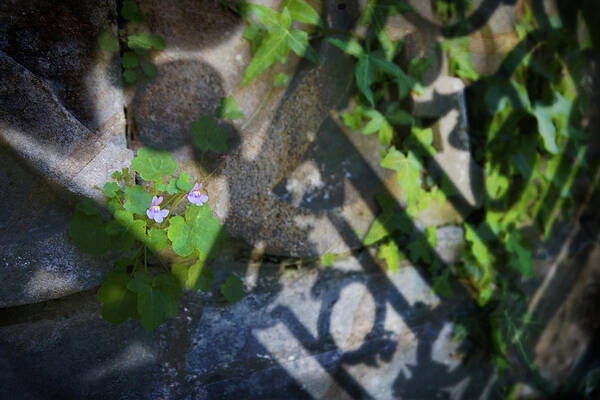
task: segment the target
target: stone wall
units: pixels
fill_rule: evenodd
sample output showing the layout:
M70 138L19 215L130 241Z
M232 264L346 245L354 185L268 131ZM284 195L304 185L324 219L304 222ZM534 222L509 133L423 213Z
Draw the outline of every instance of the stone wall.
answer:
M452 341L453 319L477 308L462 286L454 283L455 296L449 299L434 295L429 273L405 260L395 276L386 270L372 249L362 247L360 240L379 211L373 196L386 191L401 205L405 203L394 174L379 167L381 147L376 138L348 131L339 116L351 106L352 61L326 42L314 41L321 61L317 67L293 56L241 89L241 78L251 55L242 20L213 0L140 1L146 19L139 29L165 36L168 48L153 57L158 67L158 78L127 87L121 82L119 56L102 51L95 40L102 28L116 33L126 25L118 18L117 1L73 1L9 0L0 5L0 186L0 277L0 398L24 399L77 398L252 399L337 398L499 398L503 382L494 372L493 363L465 344ZM213 172L206 186L210 205L232 238L212 268L219 285L231 271L242 277L247 295L240 303L226 305L217 291L185 294L177 316L149 334L135 320L114 326L100 319L96 289L112 266L113 255L97 258L84 256L69 242L66 231L75 202L84 194L103 204L94 186L108 181L111 173L128 165L138 147L147 145L168 148L184 171L197 178L202 170ZM482 204L482 170L471 157L463 81L447 76L447 63L437 43L442 33L427 1L413 0L418 13L390 18L386 28L393 39L405 38L404 62L415 56L430 55L435 61L423 95L411 99L412 113L432 121L438 153L431 167L445 170L460 194L444 205L436 204L414 217L415 227L437 226L437 252L446 262L456 260L464 248L462 220ZM514 43L515 8L505 2L474 2L485 18L472 33L475 68L491 74ZM246 118L224 125L229 133L227 158L200 155L191 144L190 122L202 114L213 114L222 96L235 96ZM337 0L324 2L312 1L332 29L356 27L360 3ZM333 267L302 264L299 258L328 252L340 254ZM552 258L538 256L538 273L528 289L532 293L541 284ZM272 89L272 77L282 71L292 76L289 86ZM570 371L571 363L552 376Z

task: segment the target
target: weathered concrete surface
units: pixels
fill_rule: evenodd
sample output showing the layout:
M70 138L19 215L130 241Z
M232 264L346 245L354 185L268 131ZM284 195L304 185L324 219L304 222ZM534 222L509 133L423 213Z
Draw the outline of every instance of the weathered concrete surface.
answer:
M15 62L10 56L0 52L0 69L3 79L0 89L0 138L5 146L9 147L41 174L54 184L61 185L70 191L101 199L99 192L93 190L93 185L102 185L110 179L110 174L114 171L128 165L132 157L132 152L125 147L125 136L122 124L123 116L115 117L114 124L100 131L92 132L68 111L54 93L50 84ZM3 168L11 168L7 165Z
M48 88L69 113L91 131L103 131L123 122L123 99L120 88L120 67L118 55L101 50L96 41L97 33L106 28L117 34L117 9L115 0L64 0L57 2L49 2L33 0L6 0L0 6L0 50L34 75L47 83ZM10 83L11 79L2 73L4 84Z
M36 302L59 297L96 286L110 267L108 260L82 256L67 239L67 226L77 197L83 194L101 200L102 196L93 187L109 180L111 172L128 165L133 155L125 143L124 97L119 86L120 65L117 56L100 50L95 39L99 31L106 28L116 31L116 6L114 1L90 2L70 2L11 1L0 4L0 151L2 162L0 169L0 185L5 189L0 197L1 229L0 269L4 283L0 291L0 307Z
M106 258L102 258L86 256L76 249L67 236L68 223L75 205L76 197L73 193L67 193L59 186L49 183L46 177L31 169L26 162L6 146L0 146L0 155L3 165L0 169L0 185L5 189L0 194L0 274L4 282L0 287L0 308L43 301L48 299L60 297L96 286L103 281L105 273L113 266Z
M452 324L447 319L465 305L461 296L441 303L415 268L401 268L395 276L384 274L365 252L358 259L338 259L334 268L287 270L280 274L278 265L257 263L216 265L217 284L233 271L244 278L247 297L233 305L225 303L216 289L209 293L189 293L184 296L179 314L152 333L146 333L136 321L115 326L99 320L99 305L91 291L40 306L28 306L0 312L0 350L3 356L0 365L0 397L45 399L71 397L82 398L255 399L434 398L444 396L459 399L485 398L490 369L487 363L478 361L466 362L457 353L459 344L451 341Z
M574 379L580 378L579 374L587 367L594 367L595 347L595 339L600 329L597 316L597 311L600 300L600 287L598 283L600 278L600 247L596 236L594 243L586 245L576 254L558 265L552 284L546 288L543 294L544 299L551 297L551 293L565 293L559 299L549 300L540 304L536 311L546 322L545 327L539 336L539 340L535 345L535 363L539 366L541 375L556 386L570 383Z
M431 166L433 173L439 175L441 171L448 176L460 195L470 206L477 207L481 205L484 196L483 183L483 170L474 160L471 151L465 100L465 86L460 79L446 76L439 76L432 84L427 87L422 95L413 97L413 115L421 117L437 118L432 127L434 134L434 146L437 152L434 158L435 165Z

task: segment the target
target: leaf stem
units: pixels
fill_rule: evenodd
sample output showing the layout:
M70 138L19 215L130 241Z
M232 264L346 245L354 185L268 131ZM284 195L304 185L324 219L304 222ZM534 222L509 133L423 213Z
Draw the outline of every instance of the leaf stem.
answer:
M169 210L169 212L165 220L169 218L173 211L185 196L185 193L181 193L181 194L174 196L174 198L178 197L177 201L175 202Z
M205 176L205 173L203 163L205 152L206 151L202 151L199 164L200 164L200 170L203 176L203 180Z
M274 88L272 86L271 88L265 97L258 106L257 108L251 116L241 125L240 129L243 130L250 124L255 117L262 109L271 96L273 92Z
M320 28L318 32L315 36L310 38L311 40L322 37L336 35L343 35L352 37L361 41L366 41L366 38L358 33L346 30L326 28Z

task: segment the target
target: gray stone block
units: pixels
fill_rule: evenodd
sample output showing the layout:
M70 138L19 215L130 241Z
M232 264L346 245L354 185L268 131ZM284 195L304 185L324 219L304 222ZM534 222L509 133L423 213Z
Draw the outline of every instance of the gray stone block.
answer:
M183 297L180 314L151 333L144 332L137 321L115 326L99 320L99 304L90 292L48 303L43 307L34 305L1 312L0 349L4 357L0 365L0 395L6 396L9 387L21 399L32 393L40 399L63 397L90 398L246 399L435 398L443 396L459 399L484 398L493 369L485 360L466 362L456 355L460 344L451 340L452 325L448 318L470 302L461 296L443 302L431 292L425 278L413 267L401 268L396 275L385 275L365 252L358 258L338 259L334 267L325 269L305 268L280 272L277 264L215 264L216 282L211 293L188 293ZM223 301L216 287L232 271L244 278L246 297L238 303L228 304Z

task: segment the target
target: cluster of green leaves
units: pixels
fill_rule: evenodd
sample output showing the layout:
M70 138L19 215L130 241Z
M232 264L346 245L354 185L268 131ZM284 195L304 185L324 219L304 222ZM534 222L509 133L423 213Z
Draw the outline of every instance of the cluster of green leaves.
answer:
M74 244L84 252L96 256L112 251L123 253L97 293L102 305L102 315L105 320L114 323L121 323L130 318L139 319L145 329L152 330L161 324L166 317L176 315L178 311L178 299L184 289L209 291L214 277L208 267L208 261L215 258L220 252L225 235L225 231L217 219L213 217L211 208L206 204L198 206L187 201L186 196L194 186L188 174L184 173L174 176L177 166L171 155L164 151L145 147L139 149L131 165L132 172L127 168L113 173L114 181L106 183L101 190L108 201L106 210L100 210L91 199L85 198L77 204L69 229L69 235ZM220 287L222 293L228 301L239 301L243 296L242 281L232 274ZM161 223L147 217L146 211L150 208L153 196L164 197L160 207L170 211ZM137 185L134 176L136 172L146 184ZM164 264L166 258L179 260L169 266ZM178 206L183 202L186 206L178 213Z
M446 22L458 16L464 19L466 12L467 12L473 9L473 0L432 0L433 9L443 22Z
M475 81L479 79L479 75L474 68L471 62L472 54L469 49L469 37L456 37L458 38L446 39L441 44L441 48L448 53L450 74L457 76L468 81Z
M435 227L428 227L422 232L414 230L411 218L429 206L432 201L444 202L453 190L446 177L442 177L439 184L430 176L425 168L427 160L435 155L432 129L422 127L422 122L402 108L410 93L420 94L423 89L423 77L431 65L431 58L413 59L404 69L396 63L396 59L403 46L403 41L392 41L383 28L385 18L390 15L414 11L409 5L397 2L369 2L361 17L361 23L371 25L374 29L374 38L329 38L328 41L355 59L355 80L358 91L353 110L342 115L345 125L365 135L377 133L379 141L383 146L381 166L396 172L398 184L402 189L406 204L406 212L399 209L394 199L384 195L378 196L377 200L382 210L363 239L364 246L379 243L379 257L385 261L392 272L396 272L401 259L407 258L414 262L428 264L434 276L434 289L447 294L451 292L447 279L448 273L442 268L441 261L430 251L436 244ZM398 243L407 243L404 249L399 248Z
M285 0L280 3L279 12L267 7L242 1L239 7L239 12L249 25L243 36L251 42L253 57L247 68L242 81L242 86L246 85L276 62L285 63L290 50L314 63L318 63L318 55L310 45L307 31L293 28L293 22L318 26L322 25L319 14L307 3L302 0ZM275 78L273 83L276 87L287 83L289 79L286 74L279 74ZM249 17L255 16L255 20Z
M577 102L576 86L571 77L577 74L575 60L580 59L582 49L572 46L576 42L566 36L548 35L529 49L518 45L503 67L515 67L507 75L503 70L494 76L481 78L472 87L468 101L474 152L477 161L485 168L485 196L483 218L474 217L463 225L468 248L463 260L454 267L455 275L470 287L480 305L488 310L490 331L499 367L507 367L509 362L507 344L514 344L523 359L528 360L521 341L526 326L512 322L530 318L524 311L508 316L505 312L517 297L523 303L526 299L518 285L519 277L531 278L534 274L531 244L525 238L524 232L534 227L546 238L550 235L554 223L561 213L568 215L574 204L574 182L582 172L590 174L591 170L585 156L590 137L584 126L581 107ZM457 66L456 73L464 79L477 79L463 50L453 51L448 48L451 61ZM515 29L523 42L536 29L529 12ZM457 38L447 44L465 48L464 38Z
M105 51L115 52L120 50L119 38L126 45L126 49L121 54L121 63L123 70L123 77L125 81L130 84L136 82L140 76L140 71L144 75L151 79L157 77L157 68L150 58L150 52L154 50L163 51L166 46L165 40L161 35L155 34L148 35L147 33L141 32L135 34L122 30L119 33L119 37L114 36L107 28L98 35L98 43ZM134 0L125 0L121 9L121 16L129 22L129 28L134 29L135 25L144 21L144 16L137 4Z
M203 152L210 151L220 154L227 153L227 138L228 134L226 129L221 126L216 119L208 115L203 115L189 125L192 132L193 143ZM229 96L221 99L221 104L217 109L214 116L221 119L228 119L232 121L238 119L244 118L244 114L238 109L238 104L233 96Z
M363 239L365 245L379 244L379 255L394 273L402 257L427 265L433 274L434 290L444 296L452 293L448 278L452 275L467 286L485 313L487 333L500 368L509 364L508 344L515 345L522 358L528 359L523 343L524 331L531 318L526 313L526 297L519 288L520 277L531 278L534 272L531 244L526 240L525 229L534 224L547 237L560 212L573 201L573 185L578 175L590 169L585 157L589 135L581 124L582 114L577 102L572 68L582 48L565 53L572 46L559 35L548 35L546 40L526 51L519 45L516 50L519 66L508 76L481 77L472 66L468 37L457 37L444 41L440 46L448 53L451 73L473 84L469 104L469 115L477 116L471 128L475 157L485 170L485 197L483 213L477 213L463 224L467 248L461 262L445 267L431 250L436 244L435 227L429 227L423 232L415 232L410 218L430 205L432 199L441 202L454 194L453 187L445 176L434 179L424 168L428 158L435 155L432 132L400 107L411 91L418 93L422 88L422 76L431 63L428 59L413 60L405 71L393 61L403 43L390 41L383 28L385 17L394 13L411 11L402 5L369 2L360 21L373 25L376 40L354 36L345 39L329 38L330 42L355 59L356 108L342 116L345 125L365 135L377 134L383 147L381 166L396 171L406 202L406 212L399 209L392 198L383 195L376 198L382 210ZM529 13L515 28L522 41L536 28ZM457 12L456 1L436 1L439 10L449 18Z

